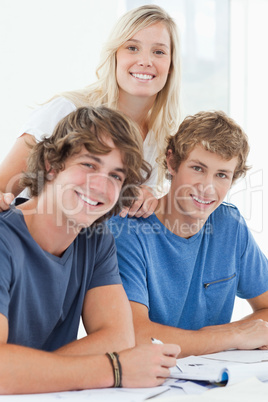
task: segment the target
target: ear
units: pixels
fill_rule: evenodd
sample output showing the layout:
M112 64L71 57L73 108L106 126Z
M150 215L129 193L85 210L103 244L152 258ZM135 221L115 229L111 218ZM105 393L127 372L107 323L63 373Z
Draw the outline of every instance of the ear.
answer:
M167 152L166 159L167 166L169 174L172 176L174 176L176 172L174 168L172 167L173 165L173 153L171 149L170 148Z
M51 167L51 166L48 161L45 161L46 174L46 178L48 181L52 181L53 180L55 176L55 172Z
M45 161L45 167L47 172L49 172L51 170L51 166L49 162L46 160Z

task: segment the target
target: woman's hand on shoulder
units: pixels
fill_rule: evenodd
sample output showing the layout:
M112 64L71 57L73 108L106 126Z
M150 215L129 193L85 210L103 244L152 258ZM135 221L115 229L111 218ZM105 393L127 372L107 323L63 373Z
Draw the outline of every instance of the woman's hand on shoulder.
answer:
M141 186L139 189L139 194L136 200L130 208L124 207L120 213L120 217L124 217L128 214L129 217L134 217L134 216L138 218L141 217L146 218L153 214L153 213L157 207L158 203L158 199L153 195L153 192L151 188L147 186Z
M14 195L11 193L4 193L0 192L0 212L7 210L10 208L10 205L14 198Z

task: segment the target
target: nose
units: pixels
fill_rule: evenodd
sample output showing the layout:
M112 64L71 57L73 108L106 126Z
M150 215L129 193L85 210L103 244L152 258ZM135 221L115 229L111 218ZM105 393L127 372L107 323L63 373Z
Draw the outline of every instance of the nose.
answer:
M214 184L213 177L209 175L206 175L203 179L198 185L198 189L202 194L204 196L210 196L214 194L215 194L215 188Z
M95 191L99 194L105 194L107 191L109 182L109 178L108 175L104 174L96 174L92 175L91 173L88 178L88 183L89 189Z
M152 66L152 62L151 53L148 51L144 51L140 53L140 57L138 61L138 65L146 67L148 67Z

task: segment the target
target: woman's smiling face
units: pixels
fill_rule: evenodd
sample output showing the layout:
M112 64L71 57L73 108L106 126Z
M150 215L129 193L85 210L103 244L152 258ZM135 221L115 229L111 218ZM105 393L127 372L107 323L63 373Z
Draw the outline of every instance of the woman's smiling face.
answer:
M138 31L135 35L120 47L117 51L117 67L116 72L119 89L119 93L122 92L131 96L144 97L156 97L157 93L165 86L170 68L171 60L171 45L170 36L166 27L163 23L158 22Z

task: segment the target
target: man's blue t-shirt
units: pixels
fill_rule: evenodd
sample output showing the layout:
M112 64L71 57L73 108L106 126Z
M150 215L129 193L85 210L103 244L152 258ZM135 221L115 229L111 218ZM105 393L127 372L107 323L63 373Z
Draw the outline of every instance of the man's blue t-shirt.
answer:
M119 268L124 287L128 296L129 300L143 304L148 307L150 319L154 322L185 329L198 329L205 326L222 324L230 322L234 305L235 295L247 299L255 297L268 290L268 261L258 247L237 208L229 204L223 203L211 214L203 228L196 234L188 239L177 236L171 232L172 228L166 228L157 218L154 214L147 218L126 218L114 217L107 223L115 238L117 249Z
M31 236L25 223L23 215L20 210L14 208L0 214L0 259L1 263L0 276L0 312L8 318L9 328L8 343L22 345L44 350L52 351L76 339L84 300L87 291L95 287L121 283L118 267L114 242L112 235L104 224L93 228L88 228L78 235L74 242L69 246L61 257L57 257L41 249Z

